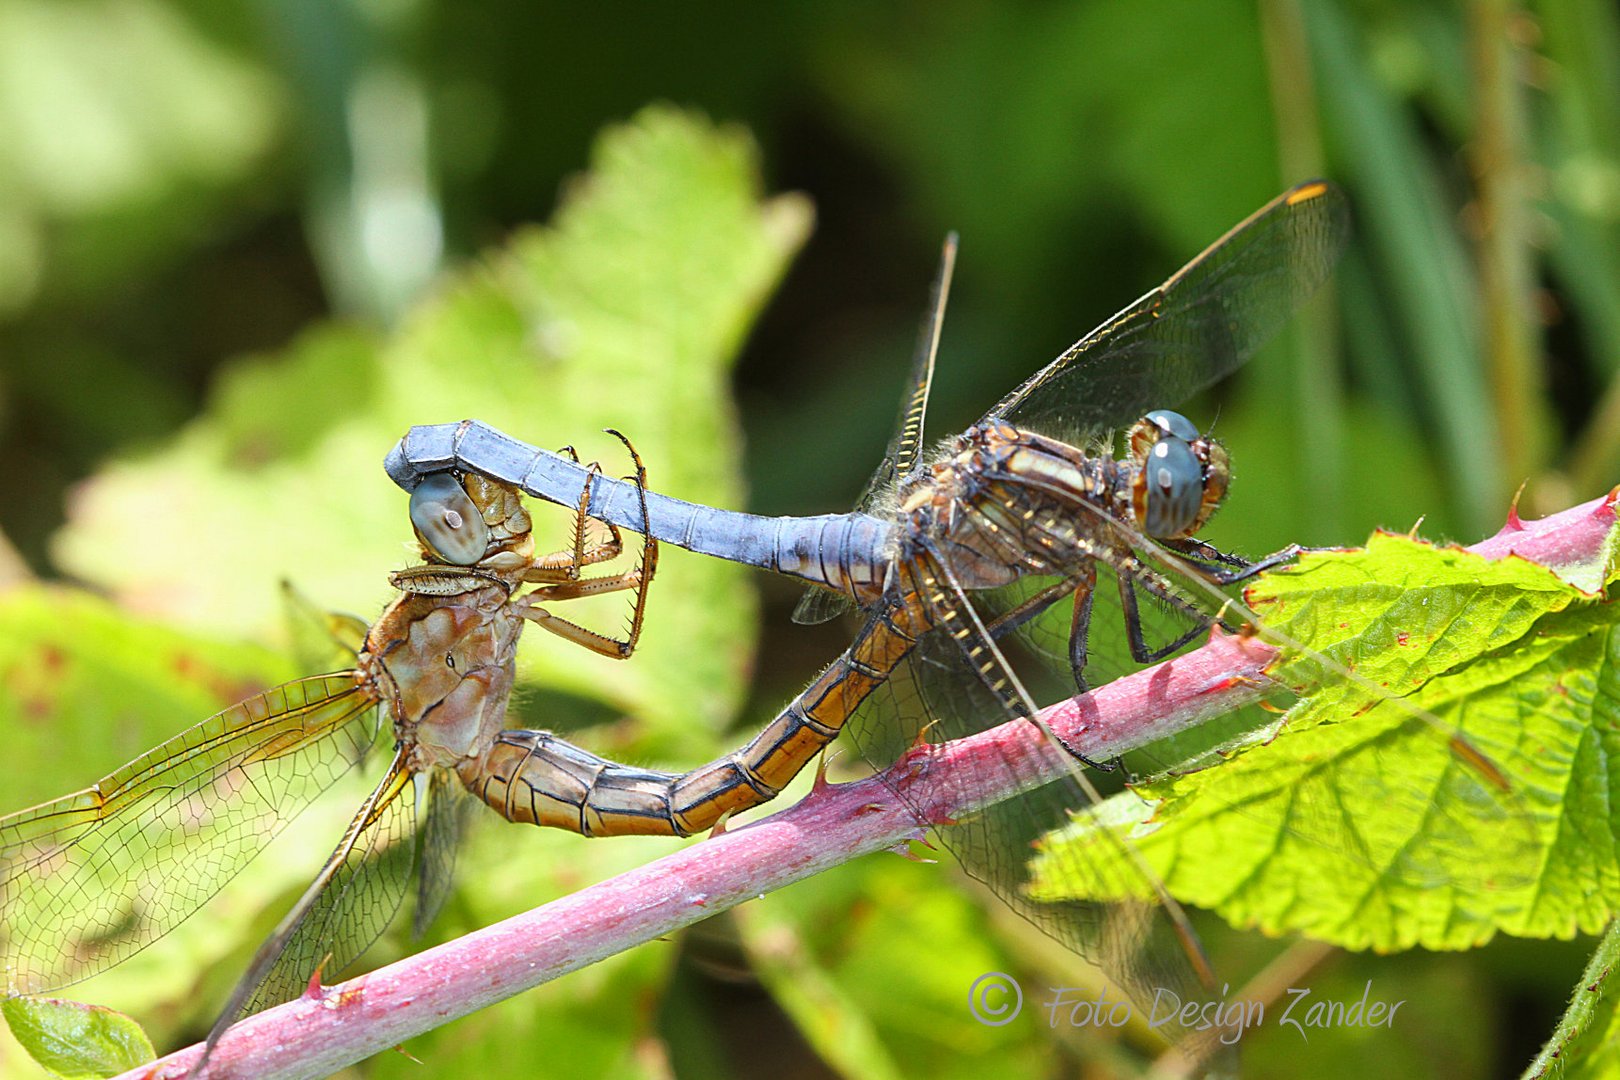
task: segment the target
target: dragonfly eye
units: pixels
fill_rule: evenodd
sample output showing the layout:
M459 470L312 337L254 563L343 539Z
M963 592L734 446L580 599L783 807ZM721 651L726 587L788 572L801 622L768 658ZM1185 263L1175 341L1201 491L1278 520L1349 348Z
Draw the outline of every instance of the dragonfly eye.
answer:
M1142 515L1140 524L1150 537L1171 538L1185 535L1197 522L1204 501L1203 468L1197 456L1185 440L1167 434L1152 445L1142 463L1138 495L1138 511Z
M410 517L417 536L432 557L453 565L471 566L482 559L487 549L490 534L479 510L460 483L446 472L424 478L410 496Z
M1144 419L1162 432L1188 443L1192 443L1198 440L1202 434L1192 422L1181 414L1168 410L1155 410L1146 414Z

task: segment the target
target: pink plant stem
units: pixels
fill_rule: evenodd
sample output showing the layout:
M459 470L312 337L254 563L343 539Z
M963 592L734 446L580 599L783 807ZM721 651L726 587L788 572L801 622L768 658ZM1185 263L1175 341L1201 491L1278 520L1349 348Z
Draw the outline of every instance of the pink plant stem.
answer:
M870 852L895 849L923 837L925 824L938 824L1044 783L1071 767L1031 723L1016 721L940 746L915 748L881 775L846 784L819 786L797 805L750 824L714 835L641 867L393 964L248 1018L227 1031L207 1064L210 1077L320 1077L478 1009ZM1258 700L1268 685L1263 671L1276 651L1258 640L1216 633L1199 649L1043 710L1041 720L1088 757L1104 759ZM1531 524L1512 519L1502 532L1474 549L1496 559L1512 551L1554 563L1597 551L1615 522L1613 491L1609 496ZM124 1074L125 1078L184 1077L202 1051L196 1045Z

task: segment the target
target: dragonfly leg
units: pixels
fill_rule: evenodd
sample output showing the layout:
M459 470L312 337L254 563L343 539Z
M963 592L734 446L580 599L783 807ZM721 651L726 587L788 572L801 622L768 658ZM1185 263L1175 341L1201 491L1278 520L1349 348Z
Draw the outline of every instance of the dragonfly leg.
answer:
M1065 579L1044 588L1026 599L988 624L987 629L992 638L999 639L1042 614L1054 604L1073 591L1075 587L1073 579Z
M577 580L582 568L617 558L623 551L622 537L617 527L609 522L591 517L588 513L592 478L602 473L600 463L594 462L587 467L587 479L580 492L573 517L572 542L570 548L545 555L534 560L525 575L527 581L553 583ZM607 430L622 441L629 452L636 470L634 475L626 478L635 484L642 494L643 528L647 528L647 513L644 496L646 472L644 464L628 439L616 430ZM588 538L592 523L607 530L607 539L593 542ZM580 459L571 445L558 451L577 463Z
M1215 579L1218 584L1226 585L1245 580L1265 570L1293 561L1305 549L1295 543L1240 568L1217 574Z
M1263 571L1291 561L1306 549L1295 543L1255 561L1222 551L1203 541L1189 538L1177 541L1160 541L1166 546L1184 557L1191 567L1208 580L1219 585L1230 585L1247 579Z
M551 582L577 581L582 567L612 560L623 552L622 538L617 528L610 523L599 521L595 523L607 530L607 538L593 543L588 540L592 520L587 513L591 479L600 474L600 464L592 462L587 468L587 480L583 486L573 515L572 540L569 548L536 558L525 575L525 580ZM572 447L565 447L568 452L573 455Z
M1088 659L1088 642L1096 583L1096 563L1088 559L1085 564L1085 571L1075 578L1074 603L1069 640L1069 659L1077 694L1089 693L1089 686L1083 673ZM1121 760L1118 756L1103 761L1090 757L1060 738L1060 742L1069 753L1085 765L1100 772L1112 772L1121 766Z
M1158 575L1132 558L1131 562L1136 564L1128 570L1117 568L1116 576L1120 593L1127 640L1133 658L1137 663L1150 664L1165 659L1208 630L1211 620L1209 616L1179 595ZM1148 645L1142 632L1139 608L1135 588L1139 583L1146 592L1191 616L1196 623L1174 640L1157 648Z
M530 623L562 638L597 653L617 659L627 659L633 654L640 631L639 618L634 622L628 635L625 639L612 638L555 615L536 605L534 594L513 602L517 614ZM564 595L547 596L541 599L571 599L580 596L634 588L644 590L637 571L631 571L622 577L630 580L599 579L579 582L578 585L590 587L588 591L572 591Z
M1217 565L1241 569L1251 566L1250 561L1241 556L1224 551L1207 542L1191 537L1157 542L1183 556L1201 569L1212 569Z
M633 655L644 621L647 588L657 571L658 542L651 537L645 497L645 466L631 444L621 433L609 430L626 445L637 470L633 479L641 496L644 536L641 560L635 568L615 575L590 578L579 577L579 568L600 560L592 555L601 550L584 547L583 534L589 485L582 491L576 519L574 552L562 554L572 560L565 568L540 559L524 574L524 579L540 583L530 593L513 603L520 617L561 637L603 655L623 659ZM613 638L588 629L545 610L538 605L627 590L636 592L629 631L625 638ZM620 552L618 531L613 532L613 557Z
M1082 673L1086 659L1086 639L1095 584L1095 564L1087 560L1085 571L1047 586L988 624L986 630L991 639L999 640L1007 634L1042 614L1058 601L1071 594L1075 594L1075 613L1070 642L1070 652L1077 692L1084 695L1088 689ZM1065 749L1085 765L1104 772L1111 772L1121 764L1118 757L1103 762L1095 760L1059 739Z
M1090 690L1083 674L1088 658L1088 644L1090 623L1096 583L1096 563L1086 559L1085 571L1077 578L1069 642L1069 661L1077 692L1082 695Z

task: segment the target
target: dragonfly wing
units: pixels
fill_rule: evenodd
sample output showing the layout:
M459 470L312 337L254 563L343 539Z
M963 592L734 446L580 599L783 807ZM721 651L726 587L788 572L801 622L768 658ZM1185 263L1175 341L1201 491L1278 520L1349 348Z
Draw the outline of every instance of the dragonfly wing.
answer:
M352 664L363 648L369 625L353 614L322 610L288 580L283 580L280 588L283 611L293 644L294 655L304 670L324 670Z
M1108 901L1072 900L1048 902L1034 898L1032 870L1043 836L1087 820L1099 801L1074 772L1066 772L1048 783L971 813L935 832L971 876L987 885L1009 906L1064 945L1100 967L1141 1008L1149 1008L1161 989L1192 1001L1205 981L1206 966L1191 930L1160 902L1161 890L1134 858L1112 860L1127 869L1113 881ZM863 704L849 724L857 743L875 767L887 767L920 738L944 744L1020 718L1021 712L1008 709L1006 694L993 692L967 661L962 643L942 628L923 634L901 668ZM1002 762L1009 778L1027 776L1027 766ZM1074 848L1063 848L1046 857L1082 859ZM1211 1051L1184 1041L1183 1048L1200 1057ZM1100 828L1106 843L1124 844L1111 830ZM1093 877L1081 866L1074 873L1082 879ZM1187 1032L1166 1031L1171 1037L1188 1038ZM1065 753L1054 744L1053 755Z
M959 240L954 232L946 236L926 315L922 324L896 428L882 461L869 479L854 509L865 512L921 467L924 444L926 411ZM813 586L806 591L791 616L799 625L815 625L828 621L855 607L845 594Z
M361 760L378 733L376 699L358 671L296 680L236 704L126 764L91 788L0 819L0 965L5 969L5 994L36 993L73 983L126 958L175 927L210 898L317 795Z
M318 968L331 975L341 971L378 938L397 912L414 870L416 808L403 747L395 756L386 775L351 820L340 842L318 875L260 949L210 1034L210 1044L240 1016L289 1000L303 991Z
M1069 440L1104 429L1128 425L1153 408L1172 407L1238 368L1281 328L1295 308L1325 281L1349 236L1348 204L1338 188L1313 180L1285 192L1242 222L1158 287L1099 326L997 403L980 422L1004 421Z
M448 897L453 881L455 858L472 812L480 805L451 772L435 768L428 783L427 808L422 826L418 833L418 888L412 931L418 936L424 933Z
M855 607L853 601L842 593L818 586L810 586L802 595L791 616L793 623L800 625L817 625L830 621Z

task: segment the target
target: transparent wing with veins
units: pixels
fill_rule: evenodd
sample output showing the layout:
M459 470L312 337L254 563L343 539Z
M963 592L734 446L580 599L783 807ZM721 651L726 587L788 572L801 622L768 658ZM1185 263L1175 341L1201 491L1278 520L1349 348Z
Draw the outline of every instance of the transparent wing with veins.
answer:
M1023 794L962 814L934 832L968 873L1056 940L1097 965L1139 1002L1150 1002L1161 989L1190 1000L1213 981L1211 970L1184 912L1122 838L1106 828L1098 833L1114 846L1117 894L1109 900L1038 901L1031 894L1031 868L1045 836L1085 819L1105 805L1078 762L1042 727L1045 755L1059 765L1054 778L1031 788L1025 780L1030 763L989 753L978 756L976 769L1006 774L1006 788L1025 787ZM854 738L873 767L886 767L920 741L942 744L968 739L998 725L1035 716L1034 705L966 594L952 586L939 564L926 560L940 576L927 591L936 615L934 628L923 634L898 671L861 706L849 724ZM1197 1034L1171 1026L1165 1032L1190 1055L1201 1060L1218 1049ZM1048 859L1089 859L1072 847L1049 854ZM959 804L972 801L964 789L951 800Z
M854 509L869 512L922 466L924 448L926 412L958 247L957 234L947 234L926 314L920 332L896 429L882 461L869 479ZM823 623L853 608L853 600L841 593L813 586L804 593L791 618L802 626Z
M990 409L980 422L1004 421L1073 442L1106 429L1130 424L1151 409L1173 407L1237 369L1281 328L1299 304L1325 282L1350 233L1348 206L1343 194L1323 181L1309 181L1286 191L1230 230L1162 284L1084 336Z
M0 961L7 995L38 993L76 982L129 957L175 927L223 887L306 805L364 757L379 735L378 704L354 671L296 680L236 704L121 767L91 788L0 818Z

